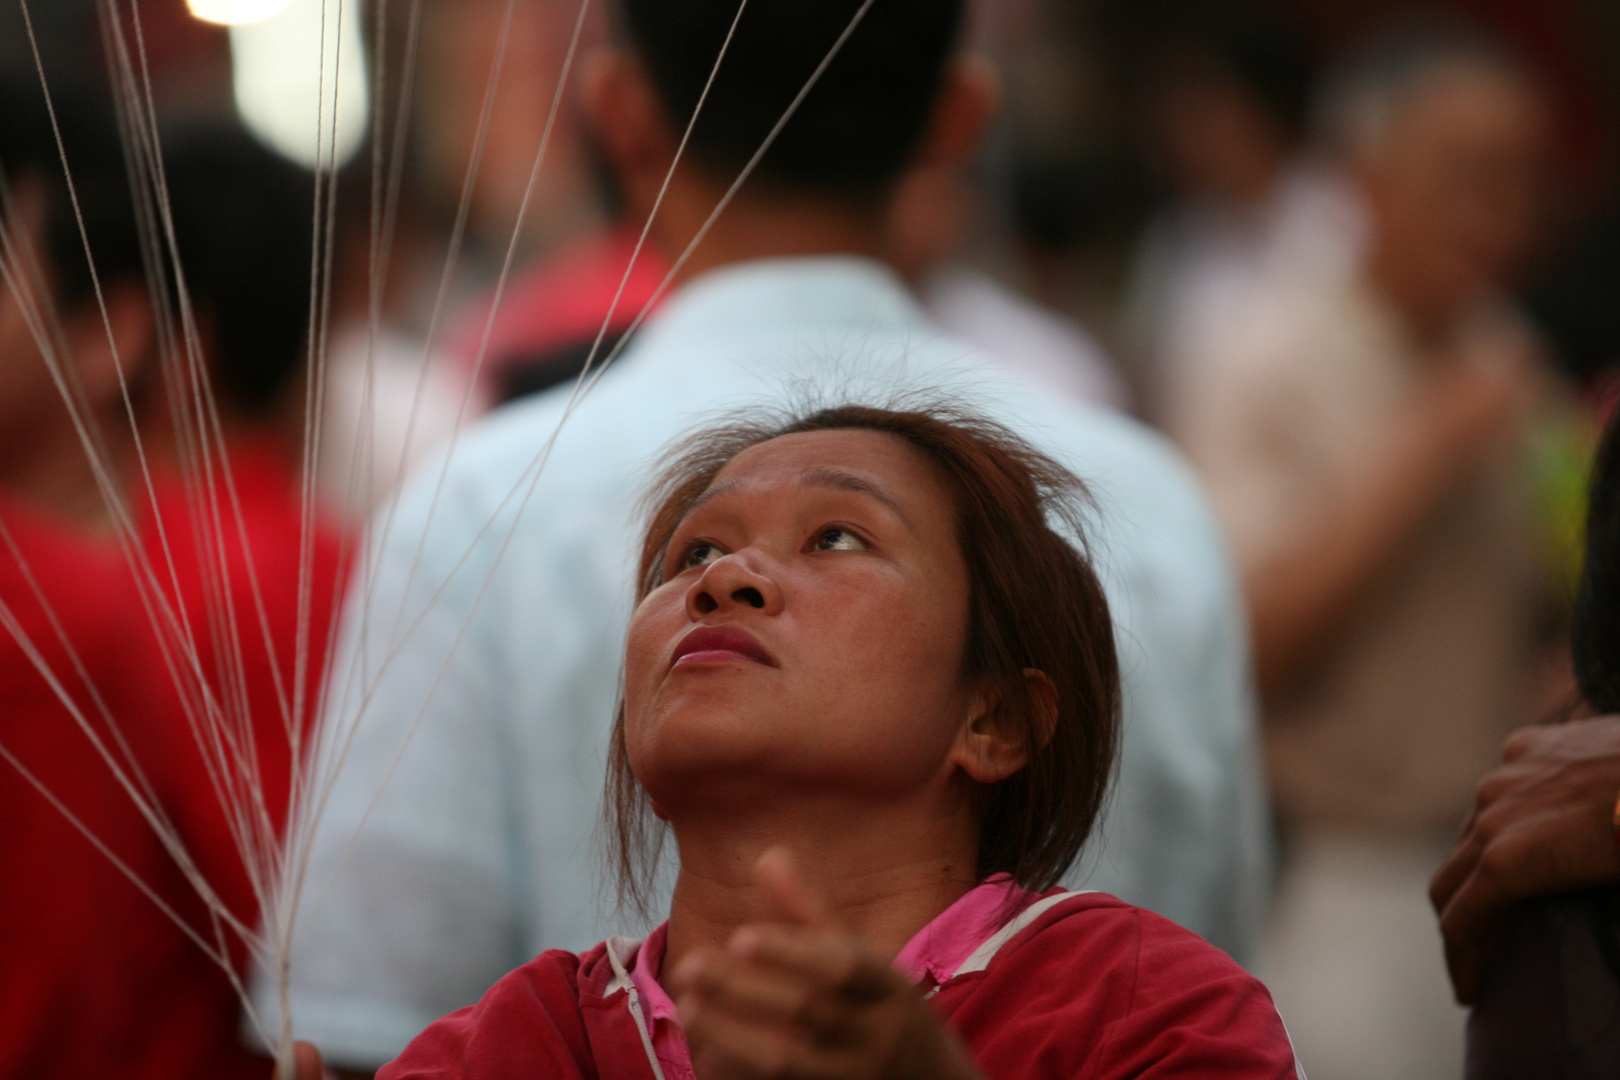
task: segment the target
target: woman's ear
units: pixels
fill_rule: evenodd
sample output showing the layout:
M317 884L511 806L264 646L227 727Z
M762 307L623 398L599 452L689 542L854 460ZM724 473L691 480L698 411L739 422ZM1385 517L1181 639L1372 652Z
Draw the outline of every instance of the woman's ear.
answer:
M1025 767L1034 753L1049 743L1056 725L1057 713L1055 687L1045 673L1035 669L1025 669L1023 698L1030 715L1022 717L1007 707L1006 697L992 684L986 683L972 696L968 718L960 732L950 760L976 782L991 784L1007 779Z

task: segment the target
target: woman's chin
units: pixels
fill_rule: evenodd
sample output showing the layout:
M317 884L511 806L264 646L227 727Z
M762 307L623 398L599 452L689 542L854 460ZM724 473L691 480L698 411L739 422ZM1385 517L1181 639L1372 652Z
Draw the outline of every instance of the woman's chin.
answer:
M639 730L645 733L637 740L701 744L723 754L729 743L744 749L772 730L779 731L792 722L787 718L792 696L782 684L760 679L752 672L729 670L723 667L670 677L656 692L642 718L628 721L633 739Z

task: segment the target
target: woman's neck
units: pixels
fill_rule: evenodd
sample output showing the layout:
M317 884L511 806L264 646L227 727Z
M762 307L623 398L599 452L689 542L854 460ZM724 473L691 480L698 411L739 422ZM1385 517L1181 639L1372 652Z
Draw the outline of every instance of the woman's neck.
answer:
M770 820L739 821L734 815L719 815L710 823L676 823L682 864L671 905L664 971L672 971L689 951L707 946L722 947L739 927L752 923L778 921L783 917L755 879L754 868L763 852L775 846L788 848L807 884L823 897L836 918L885 958L892 958L921 929L974 886L976 878L974 831L970 818L946 824L936 815L840 814L812 807Z

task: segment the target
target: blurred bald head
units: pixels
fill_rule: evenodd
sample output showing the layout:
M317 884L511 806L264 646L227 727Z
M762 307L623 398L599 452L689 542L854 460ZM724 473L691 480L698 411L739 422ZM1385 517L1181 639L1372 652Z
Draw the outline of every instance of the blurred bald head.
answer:
M1373 220L1373 270L1397 303L1420 320L1444 319L1461 306L1505 287L1531 250L1541 225L1551 126L1550 108L1534 76L1515 58L1486 39L1456 30L1429 28L1389 37L1352 60L1331 84L1323 113L1328 135L1360 183Z

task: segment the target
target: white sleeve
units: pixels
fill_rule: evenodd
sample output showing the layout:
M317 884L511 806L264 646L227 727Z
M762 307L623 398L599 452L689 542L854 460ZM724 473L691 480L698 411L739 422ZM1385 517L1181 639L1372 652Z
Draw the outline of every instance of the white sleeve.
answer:
M501 975L526 959L512 868L521 862L512 852L503 764L503 728L510 720L499 628L507 589L498 577L486 586L496 544L475 539L490 511L459 503L448 489L428 521L429 492L407 492L373 551L375 564L357 566L346 604L313 774L336 776L325 802L314 786L300 804L312 822L307 873L302 883L291 969L291 999L298 1037L314 1041L332 1062L372 1067L393 1058L429 1021L475 1000ZM261 973L254 995L273 1017L276 992Z

